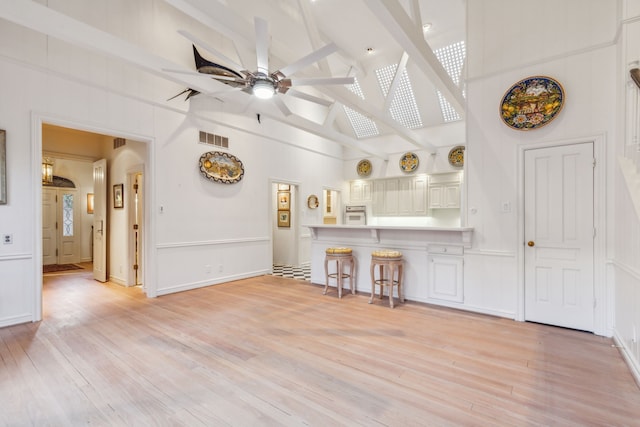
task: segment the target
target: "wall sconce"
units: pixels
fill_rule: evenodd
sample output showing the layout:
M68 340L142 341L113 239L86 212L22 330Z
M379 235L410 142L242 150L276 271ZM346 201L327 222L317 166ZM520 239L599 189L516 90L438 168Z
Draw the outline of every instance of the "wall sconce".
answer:
M42 164L42 183L45 184L52 184L53 182L53 160L47 157L43 157Z
M93 214L94 212L94 193L87 193L87 213L89 214Z

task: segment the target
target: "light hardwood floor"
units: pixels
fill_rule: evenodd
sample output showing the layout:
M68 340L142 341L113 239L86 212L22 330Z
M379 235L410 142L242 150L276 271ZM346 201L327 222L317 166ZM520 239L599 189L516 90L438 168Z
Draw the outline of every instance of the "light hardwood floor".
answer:
M45 276L43 322L0 328L0 424L14 426L136 425L141 426L287 426L292 425L333 426L535 426L640 425L640 391L611 340L591 334L412 303L399 304L392 311L385 298L369 306L367 293L336 298L335 288L323 296L321 286L273 276L264 276L148 300L139 289L94 282L88 273Z

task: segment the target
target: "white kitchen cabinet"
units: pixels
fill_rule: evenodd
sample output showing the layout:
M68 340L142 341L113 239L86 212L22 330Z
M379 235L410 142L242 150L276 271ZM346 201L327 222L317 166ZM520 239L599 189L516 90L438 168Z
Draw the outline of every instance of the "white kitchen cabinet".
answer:
M433 175L430 180L428 185L429 203L429 209L450 208L460 208L460 173L450 173L446 174Z
M372 200L372 181L368 180L358 180L350 182L350 202L367 202Z
M463 265L462 248L442 246L443 247L429 248L428 265L429 272L428 277L428 298L452 302L463 302Z
M373 181L372 192L372 211L374 216L423 216L427 214L427 185L428 179L426 175L420 175L418 176L382 179Z

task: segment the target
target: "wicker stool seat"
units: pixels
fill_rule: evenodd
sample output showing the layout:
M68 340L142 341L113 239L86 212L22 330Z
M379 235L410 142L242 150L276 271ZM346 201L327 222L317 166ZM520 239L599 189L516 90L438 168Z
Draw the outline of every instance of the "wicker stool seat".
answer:
M382 299L384 292L384 287L388 286L389 303L390 307L394 309L393 294L393 286L397 287L398 296L400 303L404 302L403 289L402 285L403 267L404 263L402 253L395 250L378 250L372 252L371 265L370 269L371 277L371 296L369 302L371 305L376 292L376 285L380 287L380 291L379 298ZM378 267L379 273L378 278L376 278L376 267Z
M355 294L355 285L354 283L356 267L356 259L351 248L343 247L333 247L325 249L325 258L324 262L325 274L325 286L323 294L326 294L329 286L329 279L336 279L336 284L338 292L338 297L342 298L343 280L345 279L349 279L349 288L352 294ZM329 263L334 261L336 264L336 268L335 272L329 273ZM344 271L345 266L349 267L348 273Z

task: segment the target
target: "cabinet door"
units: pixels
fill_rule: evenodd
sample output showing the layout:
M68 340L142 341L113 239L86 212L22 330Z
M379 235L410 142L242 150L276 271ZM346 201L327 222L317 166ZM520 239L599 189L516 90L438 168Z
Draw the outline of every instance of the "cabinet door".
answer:
M372 211L374 216L380 216L385 214L384 180L376 180L373 182L372 205Z
M414 179L413 190L413 214L416 216L422 216L427 214L427 187L428 181L426 176L421 177L417 177Z
M372 182L370 181L363 181L362 184L362 201L371 201L372 199Z
M429 292L428 297L430 298L453 302L463 302L463 258L459 256L441 255L429 255L429 282L428 286Z
M442 206L443 194L443 189L442 185L429 185L429 199L428 197L429 204L429 208L440 208L444 206Z
M399 197L399 179L389 179L384 181L384 188L383 192L384 196L384 215L398 215Z
M413 215L413 178L403 178L398 180L398 215Z
M449 208L460 208L460 184L456 183L457 184L449 184L444 186L443 193L443 198L442 207Z
M353 202L359 202L363 201L363 183L360 181L354 181L350 183L350 201Z

